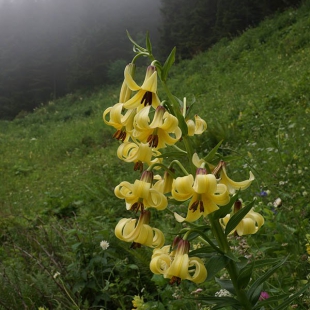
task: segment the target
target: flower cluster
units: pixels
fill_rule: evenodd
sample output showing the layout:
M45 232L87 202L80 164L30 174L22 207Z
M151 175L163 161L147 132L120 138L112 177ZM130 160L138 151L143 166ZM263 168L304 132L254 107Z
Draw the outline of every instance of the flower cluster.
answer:
M131 211L135 216L127 218L122 218L115 227L115 236L121 240L132 243L132 248L138 248L143 245L153 248L153 253L150 264L151 271L155 274L161 274L166 278L170 279L170 283L178 283L182 280L189 280L195 283L202 283L207 278L207 271L203 259L191 255L190 244L187 239L190 233L190 229L181 237L175 238L172 245L165 245L165 234L157 228L150 226L151 212L167 210L171 199L187 204L187 213L184 217L181 212L174 212L174 219L180 223L204 223L214 212L229 204L233 196L250 186L255 177L250 173L249 179L239 182L233 181L227 174L226 163L220 159L216 165L209 162L210 157L201 158L194 152L190 138L195 135L202 135L207 128L207 123L199 115L189 116L190 109L187 105L185 97L183 102L171 94L165 82L168 71L173 61L173 52L163 66L154 59L150 49L145 49L134 43L137 56L146 55L153 60L147 68L144 80L140 87L134 80L135 67L134 60L124 69L124 78L119 97L119 102L105 110L103 114L104 123L116 129L114 136L120 143L117 152L118 158L126 162L134 164L134 169L140 176L132 183L125 181L116 186L114 192L117 197L125 201L127 211ZM252 234L257 232L264 222L263 216L249 209L241 221L234 226L230 233L235 232L239 235ZM224 231L234 214L240 210L232 208L216 220L218 227ZM159 79L162 83L166 97L164 101L160 99L157 86ZM173 148L173 152L167 151L168 147ZM174 158L183 157L182 162ZM170 161L167 165L166 160Z

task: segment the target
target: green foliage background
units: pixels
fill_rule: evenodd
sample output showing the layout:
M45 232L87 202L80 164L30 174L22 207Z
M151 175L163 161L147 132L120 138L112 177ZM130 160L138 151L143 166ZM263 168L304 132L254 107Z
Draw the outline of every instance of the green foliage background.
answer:
M0 297L0 309L93 309L100 307L107 309L132 309L131 301L134 295L143 294L146 301L160 309L180 309L181 305L191 309L202 309L203 305L189 299L198 286L184 282L178 287L170 287L164 279L153 277L148 268L148 261L151 254L147 249L134 250L114 237L114 227L120 218L126 216L124 203L113 195L113 188L123 180L133 181L137 177L130 167L117 159L115 154L118 143L112 139L113 131L102 123L102 111L117 102L120 85L105 87L97 92L81 91L50 102L30 114L17 118L13 121L0 121ZM263 288L272 295L294 292L308 281L310 267L305 245L309 226L310 209L309 200L309 124L310 102L309 94L310 42L309 31L310 21L310 2L306 1L299 10L291 9L272 19L265 20L259 27L251 29L232 41L224 39L208 51L175 66L169 77L169 86L176 95L195 102L193 110L208 122L208 131L196 141L198 151L202 154L224 139L220 152L234 159L229 167L233 180L247 179L250 169L256 178L245 199L257 198L257 206L267 222L257 235L235 240L236 251L249 256L278 259L290 255L286 263ZM309 295L307 292L292 303L300 309L309 309ZM204 294L211 296L220 288L214 281L201 285ZM154 214L152 221L172 238L171 231L159 215ZM100 240L108 240L110 246L105 252L99 247ZM278 197L282 200L281 206L275 207L274 202ZM259 276L260 270L254 276Z

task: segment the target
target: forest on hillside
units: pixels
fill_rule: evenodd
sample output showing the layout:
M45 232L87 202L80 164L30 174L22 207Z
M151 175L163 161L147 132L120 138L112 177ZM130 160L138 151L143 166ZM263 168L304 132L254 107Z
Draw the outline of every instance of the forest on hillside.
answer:
M205 50L224 37L231 38L250 26L254 26L267 16L293 5L297 6L302 1L290 0L251 1L245 0L196 0L192 1L182 0L86 0L1 0L0 8L0 119L12 119L22 111L20 115L54 99L79 90L92 90L103 85L117 82L122 78L123 66L131 60L130 43L126 35L126 29L139 43L148 30L154 46L162 57L166 56L175 45L177 47L179 60L190 58Z

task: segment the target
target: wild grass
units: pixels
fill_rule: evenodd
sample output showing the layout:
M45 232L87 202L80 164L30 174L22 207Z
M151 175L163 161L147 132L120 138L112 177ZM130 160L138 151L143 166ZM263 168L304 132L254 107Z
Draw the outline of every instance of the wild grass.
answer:
M102 122L102 111L118 101L119 84L90 94L83 93L67 95L11 122L0 121L0 239L0 309L96 309L131 309L132 297L144 291L144 296L160 308L163 303L167 309L177 309L187 301L190 309L203 309L195 303L176 298L171 301L171 296L189 296L198 287L184 282L180 287L172 288L160 279L151 275L145 263L151 254L147 250L135 253L113 237L114 226L123 214L124 204L113 195L113 188L123 180L133 180L137 177L128 166L118 160L115 153L118 143L112 139L113 132ZM310 52L310 2L306 1L299 10L290 10L272 19L267 19L256 29L249 29L233 41L223 40L208 51L189 61L184 61L176 65L171 74L169 85L176 95L196 102L193 110L208 122L208 132L195 142L200 153L213 148L220 140L224 140L221 152L234 158L232 175L241 180L248 177L249 169L254 172L256 179L246 199L257 197L257 204L266 221L260 233L247 239L247 243L240 239L236 240L236 246L243 254L269 258L289 256L288 263L271 280L267 290L272 293L293 292L309 279L310 267L305 245L309 226L310 209L309 200L309 178ZM291 307L309 309L309 295L304 294ZM103 252L99 246L100 240L109 240L109 251ZM206 284L203 288L208 294L214 294L218 287ZM165 230L165 223L158 218L161 228ZM57 271L61 276L53 278Z

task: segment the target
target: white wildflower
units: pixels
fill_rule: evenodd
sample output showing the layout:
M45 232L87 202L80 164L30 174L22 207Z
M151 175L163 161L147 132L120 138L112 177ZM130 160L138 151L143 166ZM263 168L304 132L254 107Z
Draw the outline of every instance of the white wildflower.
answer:
M105 240L104 240L100 242L100 247L104 250L105 250L109 247L109 243Z
M232 296L230 292L229 291L225 289L223 289L219 290L219 291L215 293L215 297L228 297Z
M59 275L60 277L60 272L56 272L53 277L55 280Z

